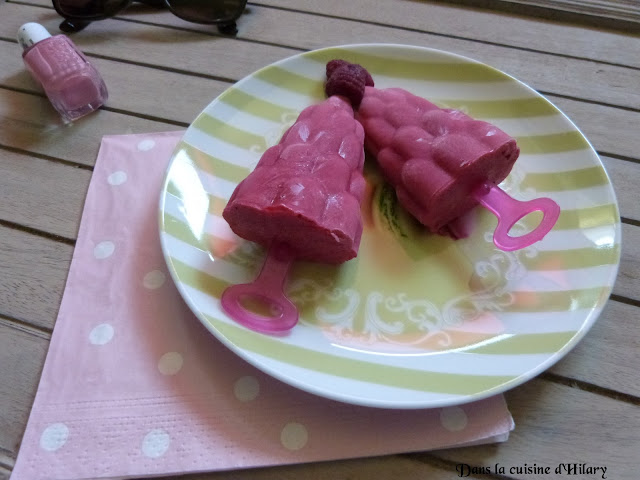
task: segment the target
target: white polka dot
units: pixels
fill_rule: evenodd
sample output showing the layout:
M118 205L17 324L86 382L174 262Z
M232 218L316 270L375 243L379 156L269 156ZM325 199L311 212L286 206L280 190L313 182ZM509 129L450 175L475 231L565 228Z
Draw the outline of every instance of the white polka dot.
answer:
M289 450L298 450L304 447L308 440L308 433L306 427L299 423L291 422L284 426L281 432L281 442L283 446Z
M174 375L179 372L183 365L183 359L182 355L176 352L168 352L161 357L158 363L158 369L162 374L167 375Z
M126 182L127 180L127 174L123 171L116 171L108 176L107 180L110 185L117 186L122 184Z
M51 452L58 450L66 443L69 433L68 427L62 423L56 423L48 426L42 433L40 439L40 445L42 449Z
M96 345L103 345L111 341L114 335L114 328L110 324L104 323L93 328L89 335L89 339L91 344Z
M170 443L170 437L168 433L161 429L155 429L146 434L142 442L142 451L145 456L152 458L157 458L163 455L168 450Z
M138 150L143 151L148 151L155 147L155 141L151 139L146 139L141 141L140 141L137 146Z
M93 252L96 259L103 259L107 258L112 255L115 249L114 243L110 241L103 241L96 245Z
M257 397L259 393L260 387L258 380L253 376L245 376L240 378L235 382L234 387L234 394L237 399L243 402L248 402L253 400Z
M459 407L449 407L447 408L443 408L440 412L440 421L444 428L450 431L455 432L463 430L466 426L468 421L467 415L463 409Z
M148 289L156 289L160 287L164 284L166 279L165 274L159 270L155 270L148 273L144 276L143 282L143 286Z

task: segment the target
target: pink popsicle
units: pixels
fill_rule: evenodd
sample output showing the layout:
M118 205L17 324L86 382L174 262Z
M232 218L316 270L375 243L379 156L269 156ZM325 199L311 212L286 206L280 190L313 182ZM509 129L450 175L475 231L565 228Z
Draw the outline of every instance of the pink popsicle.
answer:
M360 213L360 204L364 195L365 183L362 173L364 162L364 129L355 119L351 103L344 97L336 95L303 110L295 123L283 136L280 142L265 152L253 172L237 186L223 212L223 216L237 235L267 247L269 252L260 272L253 282L231 286L223 292L221 303L226 312L237 321L254 330L266 333L281 334L291 329L298 321L297 309L284 293L284 285L289 268L294 259L334 264L345 262L357 255L363 228ZM242 301L251 298L270 308L271 316L260 315L246 308Z
M264 153L254 171L238 185L223 212L223 216L237 235L267 247L277 244L286 245L293 258L326 263L337 264L356 257L362 232L360 210L365 184L362 174L364 159L364 132L362 126L355 120L352 105L344 97L334 96L319 104L308 107L300 114L295 124L285 133L280 142Z
M460 111L441 109L425 99L398 88L380 89L366 87L365 94L356 116L366 131L365 147L376 157L384 176L393 186L402 205L433 233L449 234L447 225L478 204L474 191L485 183L497 185L508 175L519 155L519 149L514 139L496 127L486 122L473 119Z

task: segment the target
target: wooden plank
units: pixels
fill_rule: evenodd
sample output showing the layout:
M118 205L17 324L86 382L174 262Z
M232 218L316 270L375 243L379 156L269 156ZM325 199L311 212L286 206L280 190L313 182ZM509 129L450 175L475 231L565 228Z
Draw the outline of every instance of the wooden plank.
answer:
M312 0L297 0L295 9L322 14L329 11L335 16L403 28L429 32L447 37L464 37L481 42L496 43L509 46L632 66L639 66L639 59L632 54L639 37L623 32L613 32L581 25L573 25L560 21L541 21L516 15L511 12L488 11L459 4L468 0L460 0L458 6L449 1L427 0L419 1L401 0L388 4L381 4L375 0L357 0L350 2L331 0L320 5ZM259 4L282 8L290 7L288 0L256 0Z
M14 324L0 316L0 363L3 367L0 372L0 451L17 453L37 388L40 375L48 347L49 336L38 331Z
M102 135L173 131L183 128L167 123L101 110L79 120L70 125L64 125L50 103L43 97L19 93L0 88L0 145L66 161L90 166L94 166Z
M0 464L0 480L9 480L11 472L11 471L8 466L3 465L5 464Z
M636 301L640 301L640 227L624 224L622 226L622 251L619 270L615 286L614 287L614 293Z
M53 328L55 320L62 296L73 250L72 246L9 228L0 225L0 298L0 315L18 319L30 324L47 329Z
M91 176L91 171L24 155L9 151L0 152L0 219L71 239L76 238L85 197ZM31 189L24 187L30 185L35 187Z
M640 219L640 204L638 200L637 182L636 177L639 166L636 162L622 161L601 155L601 159L614 188L622 217L638 222Z
M276 11L269 19L266 12L260 17L247 15L246 35L251 42L208 36L192 31L166 29L154 26L112 20L92 24L90 28L73 38L86 53L108 56L149 65L174 65L181 70L206 75L221 76L228 79L238 79L272 62L289 56L303 49L310 49L339 44L377 42L382 38L387 42L429 46L469 56L503 70L539 90L555 94L581 98L627 107L640 108L640 78L635 70L619 66L459 39L339 19ZM22 20L29 18L44 24L50 30L57 28L58 19L51 16L48 10L9 3L6 7L9 15L0 20L0 36L12 35ZM274 24L282 25L287 14L292 16L285 19L288 26L287 48L272 46L282 41L282 36ZM179 22L165 12L150 14L144 18L168 22ZM580 78L582 82L568 82L565 78ZM171 35L172 42L156 41ZM134 48L129 40L130 36L137 39ZM107 36L110 42L96 41ZM217 59L208 62L202 59ZM184 21L178 23L184 28Z
M508 0L508 3L516 3L529 5L563 11L571 11L600 17L601 16L625 19L637 22L640 18L640 5L637 1L631 0Z
M591 28L550 21L543 22L510 14L450 4L446 1L427 1L397 0L393 2L379 2L375 0L353 0L349 2L330 0L319 2L312 0L296 0L296 10L334 16L441 35L445 37L464 37L481 42L494 43L521 48L632 66L640 66L640 59L634 53L640 46L640 37L624 33L604 31L600 28ZM285 9L291 8L290 0L258 0L254 3Z
M638 113L634 111L559 97L554 95L546 94L545 96L576 124L597 151L605 155L612 155L640 159L640 139L636 140L635 136L630 129L637 119Z
M637 335L628 334L640 330L640 308L614 301L609 301L593 327L575 348L568 355L552 368L550 372L640 398L640 385L637 381L638 371L638 364L628 360L635 358L640 348L640 340Z
M453 462L462 462L474 465L494 466L496 462L506 467L506 478L526 479L563 478L566 474L554 476L554 469L561 463L588 463L589 466L607 466L606 478L620 480L634 480L638 477L636 472L638 440L637 433L640 429L640 412L637 406L573 388L536 379L507 393L507 401L515 421L516 427L508 442L495 446L481 446L435 452L435 456ZM534 464L551 467L551 475L533 475L509 473L509 468ZM600 475L578 475L574 478L601 478Z
M520 15L531 16L548 20L576 23L602 28L607 28L630 32L640 32L640 4L634 0L445 0L443 1L466 6L476 7Z
M640 5L635 0L509 0L505 3L514 3L523 4L563 11L570 11L597 16L608 16L636 21L640 18Z

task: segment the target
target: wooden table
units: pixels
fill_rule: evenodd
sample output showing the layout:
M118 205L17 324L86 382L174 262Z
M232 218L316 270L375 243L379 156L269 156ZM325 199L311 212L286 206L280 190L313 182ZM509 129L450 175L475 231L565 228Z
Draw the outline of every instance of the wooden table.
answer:
M638 125L640 106L640 38L624 29L614 30L512 15L503 12L473 9L463 5L410 0L387 2L372 0L258 0L250 3L240 22L238 38L219 37L215 28L186 23L166 12L135 5L119 18L95 23L73 38L102 72L111 94L107 107L71 127L63 126L45 97L24 69L14 34L22 23L35 20L56 33L59 19L48 0L23 0L0 3L0 385L0 475L6 479L12 470L36 389L65 284L85 196L102 135L184 129L212 99L237 80L267 64L302 51L331 45L370 42L403 43L431 47L466 55L506 71L540 91L573 119L598 151L616 189L622 217L622 260L613 294L596 325L575 349L548 371L506 394L517 427L506 444L366 459L197 476L193 478L276 479L457 478L456 465L492 466L497 462L506 467L505 477L478 474L466 478L550 478L555 476L509 473L511 467L585 462L608 467L607 478L617 480L638 478L640 446L640 156ZM567 478L601 478L593 475L575 475Z

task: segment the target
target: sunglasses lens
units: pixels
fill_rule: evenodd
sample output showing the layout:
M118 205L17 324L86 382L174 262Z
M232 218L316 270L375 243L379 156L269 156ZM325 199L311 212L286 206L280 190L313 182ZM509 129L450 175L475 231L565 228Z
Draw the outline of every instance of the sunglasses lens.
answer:
M58 11L64 16L82 18L112 16L127 5L130 0L57 0Z
M242 13L246 5L247 0L169 0L170 7L174 14L185 20L197 23L213 23L234 20L238 18Z

